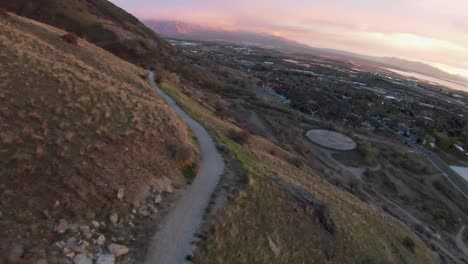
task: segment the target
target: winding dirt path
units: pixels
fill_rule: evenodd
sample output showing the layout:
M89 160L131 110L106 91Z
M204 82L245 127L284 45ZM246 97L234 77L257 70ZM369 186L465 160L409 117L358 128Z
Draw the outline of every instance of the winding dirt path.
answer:
M204 127L192 118L179 107L174 100L165 93L155 84L153 72L149 72L148 76L150 85L161 95L166 102L192 130L198 141L202 159L196 178L183 194L171 207L168 214L164 219L154 237L148 251L145 263L150 264L176 264L186 262L186 256L192 253L192 244L194 237L202 222L205 211L208 206L211 196L215 189L224 170L224 162L222 157L218 151L212 138Z

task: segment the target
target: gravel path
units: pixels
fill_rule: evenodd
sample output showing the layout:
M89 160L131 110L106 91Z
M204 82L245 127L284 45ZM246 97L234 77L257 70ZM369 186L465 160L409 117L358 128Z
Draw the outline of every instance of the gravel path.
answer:
M153 72L149 72L149 80L150 84L163 98L166 102L181 118L191 129L198 140L200 150L202 159L197 176L193 182L182 195L173 205L161 224L152 241L148 251L145 263L150 264L172 264L185 263L187 255L191 254L194 237L202 222L205 211L208 206L211 196L215 189L224 170L224 162L213 140L205 128L187 114L177 105L175 101L166 94L155 84Z

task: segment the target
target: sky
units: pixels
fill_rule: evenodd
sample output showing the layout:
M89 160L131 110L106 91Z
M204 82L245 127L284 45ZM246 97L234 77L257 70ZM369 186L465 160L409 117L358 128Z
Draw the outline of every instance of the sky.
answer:
M460 74L468 77L468 0L307 0L156 0L110 0L114 3L141 19L155 19L184 21L227 30L243 30L272 34L294 40L315 47L337 49L368 55L397 57L425 62L454 74Z

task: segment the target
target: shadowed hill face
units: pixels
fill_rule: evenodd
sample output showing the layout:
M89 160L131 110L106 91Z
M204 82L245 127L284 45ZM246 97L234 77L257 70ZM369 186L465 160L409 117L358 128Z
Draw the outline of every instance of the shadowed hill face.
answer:
M33 1L29 0L0 0L0 8L5 8L10 11L23 16L46 23L65 30L73 32L82 37L83 37L123 59L139 65L147 67L167 63L175 53L175 49L163 39L149 29L136 18L125 11L106 0L37 0Z
M111 212L117 212L122 219L129 212L132 204L137 204L146 199L151 187L164 186L168 178L179 185L186 182L182 174L182 167L197 160L197 150L186 126L152 89L147 83L145 70L124 61L81 38L71 44L61 38L66 32L44 24L13 15L0 18L0 213L0 263L4 256L5 242L26 243L27 256L32 248L50 247L57 239L53 226L60 218L72 223L79 223L88 213L97 221L105 221ZM122 200L117 199L117 190L124 188L125 195Z

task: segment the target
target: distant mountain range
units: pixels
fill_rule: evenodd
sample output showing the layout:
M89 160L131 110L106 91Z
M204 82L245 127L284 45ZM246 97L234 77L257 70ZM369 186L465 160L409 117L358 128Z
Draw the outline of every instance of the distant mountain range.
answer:
M168 37L180 37L198 40L223 41L247 44L269 48L293 50L310 48L308 46L288 39L267 34L258 33L243 31L233 31L210 27L203 26L195 24L177 21L147 20L143 22L145 25L161 35Z
M183 38L196 40L223 41L254 45L262 47L300 52L323 56L330 56L356 62L371 64L378 67L385 68L390 68L398 70L417 73L462 84L468 85L468 79L460 75L455 75L448 73L430 65L415 61L392 57L382 57L368 56L360 54L338 50L330 49L316 48L294 41L284 38L267 34L242 31L234 31L226 30L189 23L177 21L159 20L145 20L144 23L150 28L163 36Z

